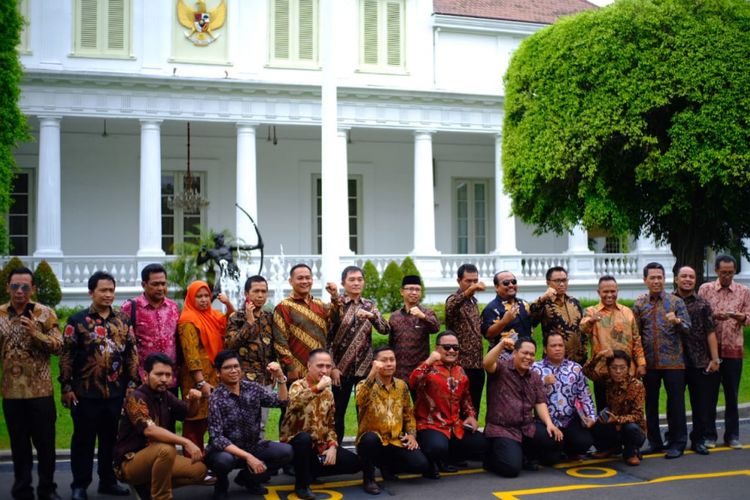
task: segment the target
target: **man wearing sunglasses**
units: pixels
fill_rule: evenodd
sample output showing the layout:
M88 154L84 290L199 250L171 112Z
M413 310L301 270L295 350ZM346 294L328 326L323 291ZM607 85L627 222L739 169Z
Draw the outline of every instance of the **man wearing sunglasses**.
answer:
M504 338L509 338L515 342L518 338L531 338L533 327L539 322L533 320L529 313L529 305L524 301L517 297L518 285L516 277L510 271L502 271L495 274L493 280L497 296L483 309L481 331L493 347Z
M37 451L39 483L37 489L37 499L59 499L53 478L55 469L55 424L56 416L50 367L50 355L59 354L62 347L62 337L57 324L57 318L53 310L30 300L35 290L32 270L23 267L11 270L6 286L11 301L7 304L0 305L0 359L2 363L2 387L3 409L9 435L14 469L14 481L11 491L12 498L33 498L32 475L33 458L32 451L32 441Z
M483 435L477 431L478 425L476 418L477 413L471 400L469 379L463 369L458 363L459 346L456 334L449 329L438 335L435 349L424 362L412 372L409 380L411 388L416 392L415 415L417 426L417 441L430 462L430 469L424 476L433 479L440 479L439 471L454 472L458 469L445 463L449 457L455 460L482 459L486 450L486 442Z

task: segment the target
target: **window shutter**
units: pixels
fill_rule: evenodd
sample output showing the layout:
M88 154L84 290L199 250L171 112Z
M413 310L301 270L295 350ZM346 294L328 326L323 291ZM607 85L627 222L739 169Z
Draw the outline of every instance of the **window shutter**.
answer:
M374 65L378 64L378 4L377 0L364 0L363 27L363 63Z
M274 5L274 42L273 59L289 59L290 55L289 53L290 7L290 0L275 0Z
M125 4L124 0L109 0L107 14L107 49L122 51L125 47Z
M98 0L80 0L79 25L79 45L81 49L97 50L98 46Z
M387 7L387 17L386 23L387 33L387 65L392 66L401 66L402 62L401 57L401 45L402 13L400 2L388 2Z
M314 11L313 0L299 0L298 21L299 30L298 31L298 44L299 50L298 59L312 61L314 58Z

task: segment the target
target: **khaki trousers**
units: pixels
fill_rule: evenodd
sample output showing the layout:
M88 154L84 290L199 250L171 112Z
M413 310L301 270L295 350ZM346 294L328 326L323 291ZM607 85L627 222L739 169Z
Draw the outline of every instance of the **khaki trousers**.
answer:
M136 486L151 483L151 500L172 500L172 489L178 487L202 482L207 472L207 468L203 462L191 463L191 459L178 455L174 445L161 443L153 443L138 452L130 459L119 465L123 481Z

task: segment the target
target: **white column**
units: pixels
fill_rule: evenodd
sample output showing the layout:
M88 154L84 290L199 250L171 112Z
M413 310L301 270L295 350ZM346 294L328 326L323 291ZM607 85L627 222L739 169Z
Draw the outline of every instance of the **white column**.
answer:
M258 223L257 178L256 129L257 124L253 123L237 123L236 184L236 203L250 214L253 219ZM257 238L251 222L241 211L235 210L236 223L235 228L235 236L245 244L251 245L257 243Z
M568 237L568 246L567 253L592 253L588 246L588 234L585 228L580 225L576 225Z
M139 247L137 257L160 257L164 255L161 245L162 228L161 205L161 157L160 128L161 120L147 119L149 120L141 120L140 183L139 218Z
M44 257L59 257L63 256L61 244L61 159L60 116L40 116L39 149L39 160L36 211L36 249L33 256Z
M338 127L336 138L336 173L334 179L336 183L335 190L336 203L338 208L335 213L336 217L335 223L337 228L336 232L338 252L338 256L348 256L353 254L350 248L349 216L348 181L348 127Z
M737 275L745 277L750 277L750 261L743 254L741 257L741 271ZM744 248L750 250L750 238L744 238L742 241ZM713 262L709 262L709 266L713 266Z
M432 146L432 131L415 131L414 174L414 247L411 254L418 255L437 255L435 229L434 184Z
M516 232L515 217L511 214L512 206L510 197L505 193L503 188L504 180L502 161L502 133L495 136L495 238L495 250L491 253L503 255L510 255L519 254L516 244Z

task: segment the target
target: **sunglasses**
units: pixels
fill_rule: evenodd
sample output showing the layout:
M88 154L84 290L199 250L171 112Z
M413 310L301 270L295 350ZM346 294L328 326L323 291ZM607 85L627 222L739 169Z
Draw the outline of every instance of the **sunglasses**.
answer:
M504 280L502 281L502 285L508 287L506 286L513 285L517 285L517 280L515 279L512 279L508 280Z
M25 293L29 293L32 289L31 285L27 284L26 284L12 283L14 284L10 284L10 289L14 292L18 291L20 289Z
M437 344L442 348L447 351L454 351L458 352L459 350L459 345L457 344Z

